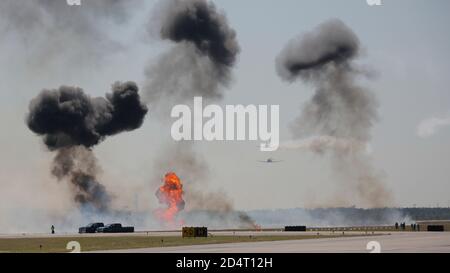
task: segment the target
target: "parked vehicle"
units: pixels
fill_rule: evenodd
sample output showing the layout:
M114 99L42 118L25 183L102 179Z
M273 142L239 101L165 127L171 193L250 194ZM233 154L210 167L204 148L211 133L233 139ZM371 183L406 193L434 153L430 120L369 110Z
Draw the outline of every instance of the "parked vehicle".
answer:
M98 228L104 227L104 224L102 223L92 223L84 227L80 227L79 229L79 233L81 234L86 233L96 233Z
M134 227L124 227L119 223L112 223L114 224L110 224L103 227L98 228L96 232L101 233L133 233L134 231Z

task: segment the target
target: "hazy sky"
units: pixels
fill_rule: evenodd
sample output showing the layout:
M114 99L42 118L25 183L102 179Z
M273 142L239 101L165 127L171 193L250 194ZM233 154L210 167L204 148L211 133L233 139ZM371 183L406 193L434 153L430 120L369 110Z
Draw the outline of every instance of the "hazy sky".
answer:
M355 31L364 47L364 55L359 62L370 67L377 72L375 77L364 81L377 95L379 102L379 120L373 130L372 152L374 166L382 172L386 185L392 191L397 206L450 206L450 126L448 120L450 109L450 38L448 34L450 2L446 0L383 0L383 6L369 7L364 0L329 1L285 0L216 0L216 5L227 14L230 25L236 30L241 49L232 84L221 104L280 104L281 140L290 140L289 125L299 114L302 106L313 94L311 88L301 83L287 84L278 77L275 70L275 58L290 39L311 29L330 18L339 18ZM67 38L60 41L44 57L36 50L37 44L44 44L47 38L65 32L64 26L56 27L50 32L36 32L25 39L23 34L7 28L11 21L0 18L2 41L0 45L0 121L2 125L0 142L0 207L44 207L50 198L56 205L63 204L66 197L63 186L50 177L48 168L53 155L46 151L40 140L29 131L24 122L29 102L42 88L56 88L63 84L80 86L93 96L100 96L109 91L111 84L117 80L133 80L142 86L145 66L171 45L147 37L146 30L149 15L156 1L145 1L144 7L131 10L132 18L128 23L120 25L107 22L97 25L99 31L120 44L117 50L105 50L104 56L95 58L105 45L93 42L87 48ZM196 143L211 168L210 188L224 190L239 209L278 208L327 205L336 185L327 159L304 151L280 151L273 153L259 153L258 142ZM171 143L169 125L163 126L150 114L143 127L136 131L110 138L94 149L103 167L103 184L113 187L125 204L137 195L141 201L156 204L152 179L155 177L153 165L163 143ZM280 164L264 164L257 162L270 157L283 160ZM417 131L420 123L428 130L426 135Z

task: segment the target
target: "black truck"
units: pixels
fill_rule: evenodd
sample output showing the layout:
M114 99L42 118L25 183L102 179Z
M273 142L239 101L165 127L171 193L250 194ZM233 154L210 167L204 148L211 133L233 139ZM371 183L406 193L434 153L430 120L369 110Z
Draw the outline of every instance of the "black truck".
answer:
M97 229L96 232L101 233L133 233L134 231L134 227L124 227L119 223L113 223Z
M98 228L104 227L104 224L102 223L92 223L84 227L80 227L79 229L79 233L81 234L86 233L96 233Z

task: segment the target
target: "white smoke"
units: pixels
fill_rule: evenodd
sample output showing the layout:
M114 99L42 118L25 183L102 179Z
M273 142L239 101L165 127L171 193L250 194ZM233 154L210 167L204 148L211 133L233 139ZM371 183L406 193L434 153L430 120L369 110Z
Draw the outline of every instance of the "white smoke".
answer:
M448 113L447 116L443 117L432 117L421 121L417 127L417 135L422 138L428 138L434 136L439 131L445 127L450 126L450 113Z

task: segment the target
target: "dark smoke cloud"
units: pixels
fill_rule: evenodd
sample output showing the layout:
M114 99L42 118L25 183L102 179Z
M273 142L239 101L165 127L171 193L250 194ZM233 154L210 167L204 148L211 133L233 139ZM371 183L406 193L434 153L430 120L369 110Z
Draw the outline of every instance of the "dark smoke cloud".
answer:
M294 137L328 136L354 139L360 141L368 141L370 137L370 130L377 119L377 100L371 91L357 85L354 80L358 76L358 72L352 65L352 61L357 57L360 50L360 43L358 37L342 22L338 20L332 20L318 26L314 31L291 41L278 58L277 64L279 74L283 79L291 81L299 79L312 83L316 90L312 100L304 106L303 112L293 126Z
M200 53L209 57L213 62L219 66L230 67L234 65L239 48L236 38L236 34L234 30L230 28L224 15L217 12L215 5L213 3L202 0L196 0L184 1L176 0L169 3L169 9L161 30L161 38L170 40L176 43L185 42L194 44Z
M301 37L291 40L278 58L277 63L277 67L279 74L283 79L292 81L299 77L303 79L307 79L311 76L319 76L327 66L334 66L343 69L348 69L349 62L357 57L360 52L360 42L357 36L342 21L335 19L322 24L316 28L315 32L307 33Z
M382 182L380 175L375 171L365 148L371 138L371 130L377 119L377 113L378 103L374 94L366 88L358 85L356 80L363 72L356 68L354 61L360 54L361 49L359 40L355 33L340 20L334 19L321 24L313 31L290 41L277 59L277 71L281 78L290 82L297 80L302 80L311 84L315 89L315 93L312 99L305 104L301 115L297 118L292 126L292 132L297 139L317 139L317 141L302 141L298 147L302 149L308 147L315 151L311 145L323 143L320 150L331 149L336 178L343 183L341 187L348 197L354 199L356 195L364 205L372 207L386 206L392 201L392 197ZM341 149L344 142L352 149Z
M105 137L117 134L121 132L134 130L140 127L148 110L146 106L141 103L137 85L131 81L126 83L115 83L112 88L112 93L107 94L105 98L90 98L81 88L73 87L63 86L56 90L43 90L36 98L31 101L27 118L27 124L30 129L37 134L43 136L45 143L50 150L80 145L87 147L92 147L102 141Z
M22 42L34 49L32 56L47 63L49 58L61 58L73 54L73 61L80 61L79 55L100 58L106 53L120 49L123 46L106 32L107 28L116 27L129 21L132 15L131 11L141 6L143 0L83 0L81 6L69 6L66 0L1 0L0 5L0 31L2 35L8 34L16 36Z
M148 102L161 102L165 105L175 102L183 102L195 96L201 96L205 98L218 99L222 98L223 88L228 86L231 76L231 70L235 63L240 49L236 37L235 31L229 26L226 16L218 11L213 3L205 0L189 0L185 1L175 0L161 2L160 14L154 16L150 22L151 28L155 24L160 26L159 33L160 39L169 40L176 44L173 48L161 56L157 62L149 66L146 72L147 80L145 88Z
M109 210L112 197L107 191L104 185L100 184L96 178L97 174L101 171L97 163L97 160L92 151L82 146L76 146L78 147L63 148L58 150L53 162L52 173L59 181L68 180L70 183L74 197L75 202L88 209L94 209L101 212L106 212Z
M277 68L280 76L284 79L290 81L300 79L311 83L315 88L315 93L311 101L305 105L302 115L295 122L293 130L296 137L325 136L354 139L367 142L370 138L370 130L377 118L377 100L371 91L356 84L355 80L359 73L353 66L352 61L357 57L360 50L360 43L356 35L342 22L336 19L320 24L314 31L291 41L277 59Z
M112 86L112 92L107 94L105 98L90 98L81 88L64 86L54 90L44 90L30 103L28 115L26 121L30 130L43 137L44 142L48 149L57 152L53 163L52 174L59 180L68 180L72 187L75 201L82 206L89 206L100 211L107 211L110 205L111 197L107 190L96 178L99 171L97 161L91 149L94 145L98 144L107 137L126 131L135 130L141 126L148 111L146 106L141 103L137 85L133 82L122 83L118 82Z

